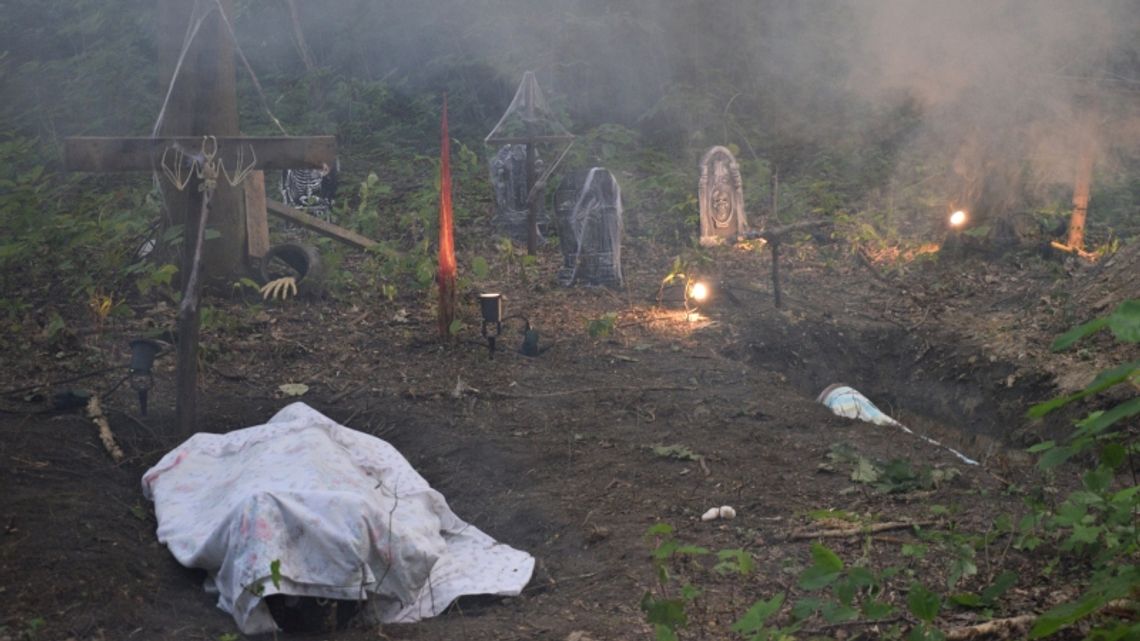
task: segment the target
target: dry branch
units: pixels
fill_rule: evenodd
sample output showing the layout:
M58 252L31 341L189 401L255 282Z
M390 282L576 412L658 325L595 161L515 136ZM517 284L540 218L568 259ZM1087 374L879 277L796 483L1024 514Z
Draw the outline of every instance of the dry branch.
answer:
M1021 636L1028 627L1037 619L1037 615L1027 614L1008 618L996 619L975 625L957 628L946 631L946 639L952 641L964 641L989 636L997 636L1001 638L1010 638Z
M823 220L812 220L810 221L803 221L778 227L771 228L758 232L756 236L772 242L781 242L785 236L793 232L831 225L833 221Z
M592 387L541 393L527 394L520 394L498 391L487 392L492 396L507 398L519 398L523 399L536 398L546 398L587 393L612 391L625 392L668 391L695 391L700 388L693 386L616 386L612 387Z
M105 449L116 463L120 463L124 458L124 453L116 443L108 421L102 411L98 396L93 396L89 399L86 409L86 413L89 419L93 421L99 428L99 437Z
M790 535L790 540L804 540L822 538L842 538L862 536L887 531L905 529L916 527L924 527L937 524L937 521L901 522L888 522L850 528L795 532Z

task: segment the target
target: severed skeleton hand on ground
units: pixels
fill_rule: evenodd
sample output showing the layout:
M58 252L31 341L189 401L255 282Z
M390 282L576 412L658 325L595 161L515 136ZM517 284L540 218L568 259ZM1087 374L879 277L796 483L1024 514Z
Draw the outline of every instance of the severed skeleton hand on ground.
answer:
M264 300L270 300L278 298L283 301L287 299L290 293L296 297L297 291L296 279L290 276L276 279L259 288Z

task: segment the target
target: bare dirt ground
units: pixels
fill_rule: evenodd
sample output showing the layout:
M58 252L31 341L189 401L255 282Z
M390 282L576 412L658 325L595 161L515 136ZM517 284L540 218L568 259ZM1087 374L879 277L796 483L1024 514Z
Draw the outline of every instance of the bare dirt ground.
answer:
M796 578L810 563L808 533L845 524L914 521L928 531L987 532L999 514L1024 514L1022 495L1041 488L1024 447L1064 428L1064 420L1034 425L1022 417L1028 404L1085 384L1113 355L1094 350L1054 355L1047 348L1054 335L1139 293L1135 246L1093 268L1020 254L907 261L803 242L784 254L784 308L774 308L767 252L720 248L701 270L714 284L714 297L691 322L676 304L653 304L672 256L636 240L625 247L626 290L562 289L555 286L556 247L546 247L528 277L492 265L508 308L531 318L548 350L535 359L514 353L521 338L513 324L493 361L478 335L474 300L464 299L465 329L454 346L439 345L430 306L422 295L388 302L378 295L260 305L212 299L216 317L204 331L201 429L218 433L262 423L287 403L277 386L292 382L310 386L301 399L344 425L384 438L400 450L466 521L539 559L534 579L517 599L463 599L445 615L413 625L281 633L278 638L407 639L652 639L639 603L647 590L658 591L644 532L655 523L670 523L680 540L713 549L742 548L756 556L756 571L744 578L710 571L714 558L676 563L673 574L702 588L681 638L734 638L729 626L757 599L797 591ZM237 628L201 588L202 572L181 568L155 538L155 517L139 486L142 473L182 439L174 432L172 358L161 360L149 416L140 419L132 391L122 388L105 398L112 428L128 458L116 466L79 410L40 412L43 395L7 394L0 405L0 639L222 639ZM5 391L127 361L126 342L147 321L162 323L169 311L140 308L140 320L48 339L28 331L29 348L13 351L0 376ZM1063 568L1043 568L1041 559L1012 550L1007 536L977 555L977 572L957 588L978 590L1005 568L1019 572L1019 582L989 613L996 617L1039 612L1071 593ZM921 540L907 528L877 534L824 539L846 562L896 567L933 585L944 583L951 559L903 557L900 546ZM902 422L982 461L976 468L908 434L832 416L814 397L837 381L854 386ZM851 481L850 468L828 456L841 444L866 457L961 473L936 487L888 493ZM904 607L889 622L838 626L810 622L807 631L824 638L880 638L910 627ZM946 607L937 623L945 629L976 623L985 613ZM66 387L104 392L122 373L117 372L42 390L47 395ZM728 504L739 514L735 520L702 522L706 508ZM609 336L589 336L586 323L615 313ZM892 587L883 598L899 606L906 597Z

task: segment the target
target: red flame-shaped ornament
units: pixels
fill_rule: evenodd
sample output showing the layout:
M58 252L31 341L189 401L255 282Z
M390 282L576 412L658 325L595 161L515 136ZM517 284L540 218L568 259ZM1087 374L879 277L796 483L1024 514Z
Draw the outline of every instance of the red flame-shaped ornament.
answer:
M452 187L450 174L448 121L447 116L447 98L444 94L441 129L440 193L439 236L439 250L437 280L439 291L439 303L438 318L440 337L445 340L451 338L451 325L455 317L456 297L457 264L455 256L452 203Z

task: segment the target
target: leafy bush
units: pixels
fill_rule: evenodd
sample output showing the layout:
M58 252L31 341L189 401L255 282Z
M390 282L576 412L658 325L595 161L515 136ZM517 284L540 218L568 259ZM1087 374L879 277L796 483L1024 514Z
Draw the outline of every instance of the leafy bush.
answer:
M120 301L136 288L144 292L170 282L173 266L148 263L138 264L136 254L151 232L152 223L157 217L157 203L143 190L122 185L114 191L80 190L83 179L46 172L35 140L9 135L0 137L0 227L7 232L0 245L0 306L14 313L47 297L72 305L86 301L101 309L105 300Z
M1038 466L1045 470L1054 470L1062 463L1071 459L1092 461L1080 478L1081 488L1072 492L1054 509L1044 511L1041 518L1063 551L1092 561L1086 590L1078 599L1055 607L1040 617L1031 632L1031 638L1042 638L1097 613L1111 602L1140 593L1140 566L1136 562L1136 553L1140 551L1140 534L1135 517L1140 510L1140 488L1135 473L1138 433L1128 420L1140 414L1140 361L1131 361L1103 371L1084 390L1033 406L1028 415L1039 417L1089 396L1119 390L1125 398L1107 409L1094 411L1076 423L1075 428L1064 443L1048 441L1031 449L1042 454ZM1064 350L1096 332L1108 329L1120 343L1140 343L1140 300L1130 300L1121 304L1111 315L1088 322L1059 337L1052 346L1054 350ZM1088 638L1131 638L1140 633L1140 623L1107 617L1092 629Z

